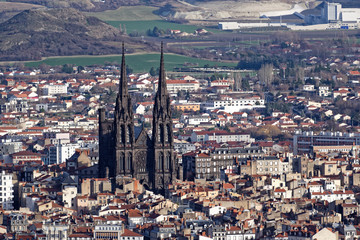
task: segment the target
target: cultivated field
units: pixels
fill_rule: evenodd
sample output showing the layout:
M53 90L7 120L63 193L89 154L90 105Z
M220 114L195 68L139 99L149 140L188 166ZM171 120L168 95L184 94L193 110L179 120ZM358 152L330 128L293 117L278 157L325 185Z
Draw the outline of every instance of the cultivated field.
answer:
M158 20L162 19L157 15L152 12L159 9L155 7L143 6L125 6L115 10L108 10L103 12L87 13L85 14L89 16L94 16L104 21L139 21L140 19L143 21Z
M124 25L128 34L132 33L137 32L141 35L145 35L146 31L150 28L152 30L156 25L159 29L168 30L166 29L178 30L189 33L193 33L196 29L201 28L198 26L182 24L175 23L164 20L157 15L152 13L159 8L154 7L140 6L132 6L130 7L122 7L116 10L111 10L102 12L90 13L85 13L86 15L93 16L97 17L102 20L117 28L121 25L121 26L124 31ZM216 29L207 28L205 29L211 32L220 32Z
M108 63L120 63L121 59L120 55L113 55L109 56L85 56L63 57L58 57L48 58L44 60L35 62L28 62L24 64L30 67L37 66L43 63L54 66L56 65L71 64L80 65L82 66L97 65L95 64L102 65L107 62ZM194 58L187 57L179 55L171 54L165 54L165 66L167 71L171 71L177 67L183 67L185 63L194 64L198 64L199 67L203 67L205 64L209 64L211 66L224 66L233 67L237 65L237 63L230 63L216 62ZM126 56L126 64L136 72L140 72L149 71L151 67L157 68L159 66L160 54L150 53L152 54L135 54Z

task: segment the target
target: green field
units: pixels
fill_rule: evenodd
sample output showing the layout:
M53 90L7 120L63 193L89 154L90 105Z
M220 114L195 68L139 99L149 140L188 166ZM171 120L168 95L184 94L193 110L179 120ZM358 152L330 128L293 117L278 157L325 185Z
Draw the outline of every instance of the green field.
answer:
M68 64L72 64L80 66L99 65L103 65L105 62L110 63L120 63L121 59L120 55L118 56L110 55L112 56L85 56L63 57L58 57L48 58L42 61L30 62L25 63L25 66L31 67L35 67L43 63L53 66L58 65ZM165 62L165 66L167 71L171 71L177 67L183 67L185 63L190 63L194 64L197 63L199 67L203 67L205 64L209 64L211 66L224 66L233 67L237 65L237 63L232 63L216 62L172 54L165 54L164 58ZM149 71L151 67L158 68L159 64L160 54L135 54L133 55L126 55L126 64L136 72L142 72Z
M123 30L125 24L127 34L137 32L144 35L148 29L152 29L156 26L161 29L165 30L170 29L175 30L179 30L185 32L191 33L195 30L201 27L190 25L174 23L163 20L157 15L153 13L155 11L159 9L155 7L143 6L126 6L120 8L116 10L108 10L103 12L89 13L84 13L89 16L94 16L104 21L117 28L121 25ZM209 28L205 29L211 32L218 32L221 30Z
M86 13L86 15L90 16L94 16L104 21L137 21L140 19L143 21L156 20L160 20L161 18L157 15L152 12L156 10L159 9L155 7L141 6L125 6L115 10L109 10L102 12L90 13Z

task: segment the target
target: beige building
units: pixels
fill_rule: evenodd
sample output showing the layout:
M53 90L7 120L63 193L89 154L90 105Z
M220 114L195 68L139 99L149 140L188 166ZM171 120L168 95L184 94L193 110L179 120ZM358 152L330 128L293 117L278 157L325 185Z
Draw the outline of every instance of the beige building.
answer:
M346 217L350 215L355 213L355 214L359 212L359 206L355 204L347 204L346 203L342 204L343 213L342 211L343 217Z
M288 173L292 172L292 160L291 158L287 159L283 158L279 158L274 156L264 156L266 157L262 157L254 158L256 162L257 166L256 170L256 174L261 175L279 175Z
M111 183L109 179L103 178L88 178L83 180L81 184L81 194L84 195L92 196L99 193L110 192L111 190Z
M337 166L337 163L335 162L326 162L322 164L322 171L323 175L327 176L330 175L338 175L339 173Z
M360 172L357 172L352 174L353 180L353 185L356 186L360 186Z

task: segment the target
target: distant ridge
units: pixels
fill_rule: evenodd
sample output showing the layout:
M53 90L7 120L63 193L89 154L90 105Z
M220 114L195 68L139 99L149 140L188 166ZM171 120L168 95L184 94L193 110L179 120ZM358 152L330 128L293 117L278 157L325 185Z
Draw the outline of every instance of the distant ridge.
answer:
M126 38L119 30L94 17L87 17L75 9L67 8L65 9L37 10L27 10L22 12L5 22L0 24L0 61L6 61L29 60L39 60L43 57L50 56L91 55L98 55L120 53L120 49L104 43L106 42L115 41L120 42Z

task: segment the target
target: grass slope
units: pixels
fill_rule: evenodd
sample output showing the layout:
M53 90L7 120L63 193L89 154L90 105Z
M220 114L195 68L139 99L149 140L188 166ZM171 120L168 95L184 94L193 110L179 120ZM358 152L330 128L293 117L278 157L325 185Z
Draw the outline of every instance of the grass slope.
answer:
M115 10L108 10L103 12L83 13L89 16L94 16L104 21L117 28L118 28L121 23L123 29L124 24L128 34L133 32L137 32L141 34L145 34L148 29L152 29L156 26L161 29L167 30L168 29L180 30L186 32L191 33L195 30L202 27L191 25L182 24L174 23L163 20L157 15L152 13L159 8L154 7L144 6L125 6ZM205 28L211 32L220 32L216 29L211 29Z
M161 18L157 15L152 12L156 10L159 9L155 7L143 6L125 6L115 10L109 10L101 12L86 13L86 15L90 16L94 16L104 21L138 21L139 19L148 21L151 20L160 20Z
M37 66L44 63L49 65L56 66L54 65L72 64L84 66L93 65L95 64L102 65L106 62L115 63L115 62L120 63L121 59L120 55L116 56L112 55L113 56L84 56L64 57L60 57L48 58L42 61L30 62L25 63L26 66L33 67ZM186 63L197 63L200 68L206 64L208 64L211 66L224 66L233 67L237 65L236 63L232 63L216 62L200 59L193 58L184 56L172 54L165 54L165 64L166 70L170 71L177 67L182 67ZM159 66L160 54L136 54L132 55L126 55L126 64L136 72L140 72L149 71L151 67L157 68Z

